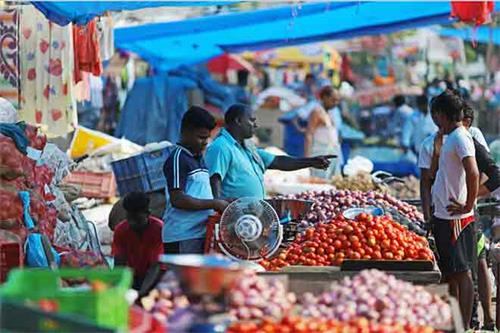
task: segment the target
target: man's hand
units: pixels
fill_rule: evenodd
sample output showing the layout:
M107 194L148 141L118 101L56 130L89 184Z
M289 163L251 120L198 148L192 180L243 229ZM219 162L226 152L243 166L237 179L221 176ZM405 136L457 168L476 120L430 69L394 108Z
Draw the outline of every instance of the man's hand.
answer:
M459 203L459 202L452 198L450 198L451 204L447 206L447 211L452 215L460 215L469 213L473 208L474 207L465 207L467 206Z
M213 209L221 213L226 209L229 204L227 201L218 199L214 199L216 200L213 200Z
M331 161L329 160L338 156L336 155L322 155L324 156L319 156L313 157L309 159L310 165L313 168L327 170L330 165Z

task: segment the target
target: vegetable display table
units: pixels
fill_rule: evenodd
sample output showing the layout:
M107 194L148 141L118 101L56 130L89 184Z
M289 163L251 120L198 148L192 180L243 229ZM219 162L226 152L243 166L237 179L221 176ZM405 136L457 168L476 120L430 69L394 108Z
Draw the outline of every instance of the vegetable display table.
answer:
M356 276L360 271L342 271L340 267L332 266L325 267L297 266L284 267L281 271L275 272L261 272L260 275L286 275L288 279L289 290L298 293L307 292L311 292L315 293L322 292L329 288L330 283L334 281L340 280L347 276ZM387 271L387 273L394 275L396 278L419 285L435 284L440 282L441 274L438 268L434 266L434 269L429 271Z

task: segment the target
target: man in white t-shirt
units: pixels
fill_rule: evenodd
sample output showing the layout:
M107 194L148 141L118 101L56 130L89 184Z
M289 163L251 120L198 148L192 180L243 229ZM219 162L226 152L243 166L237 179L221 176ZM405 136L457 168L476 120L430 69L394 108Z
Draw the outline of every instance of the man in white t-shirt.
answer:
M473 210L477 195L479 182L479 173L475 157L475 148L471 134L462 126L463 114L463 100L457 95L451 91L447 90L432 100L431 109L441 130L434 142L433 156L431 164L431 176L437 167L436 178L432 187L432 204L434 209L432 220L432 229L436 242L439 257L438 262L444 278L449 284L451 294L458 298L465 328L469 328L472 311L473 295L473 284L471 270L475 255L475 245L474 214ZM448 135L446 140L442 140L444 135Z

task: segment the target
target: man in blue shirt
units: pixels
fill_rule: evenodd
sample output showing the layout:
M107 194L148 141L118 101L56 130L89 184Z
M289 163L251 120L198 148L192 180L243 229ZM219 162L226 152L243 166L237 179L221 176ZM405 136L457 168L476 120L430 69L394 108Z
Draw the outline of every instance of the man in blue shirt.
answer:
M401 147L406 151L412 148L417 155L420 151L421 145L425 138L434 133L437 132L438 128L435 124L429 111L427 95L420 95L416 99L418 111L415 111L408 119L407 118L403 127Z
M164 166L164 171L167 182L166 195L166 210L164 214L164 226L162 232L162 237L165 253L172 254L203 253L207 218L216 210L221 212L229 205L226 201L213 198L208 171L205 165L202 155L211 131L215 126L215 119L205 110L199 107L191 107L184 115L181 122L181 138L180 142L171 153Z
M287 156L276 156L256 147L250 139L254 134L257 127L255 111L243 104L235 104L228 109L225 115L225 127L207 149L206 160L210 175L212 190L216 198L236 199L243 197L252 197L263 199L266 194L264 186L264 174L267 168L287 171L291 171L311 167L321 169L328 169L332 155L309 158L295 158Z

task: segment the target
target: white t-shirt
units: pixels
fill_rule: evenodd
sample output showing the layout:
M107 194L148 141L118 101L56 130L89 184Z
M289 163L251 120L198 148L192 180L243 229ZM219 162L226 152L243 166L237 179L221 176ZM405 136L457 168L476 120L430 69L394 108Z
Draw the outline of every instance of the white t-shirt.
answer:
M449 198L453 198L460 203L465 204L467 198L466 175L462 162L465 157L475 157L475 149L471 134L462 126L460 126L450 133L443 144L439 160L439 167L435 182L432 188L432 202L434 206L434 214L437 218L449 220L465 218L473 215L473 210L465 214L459 215L450 215L446 207L451 203Z
M432 160L432 157L434 145L434 141L437 133L433 133L426 137L423 141L419 152L418 163L418 167L421 169L430 169Z
M434 146L434 142L437 134L437 132L429 135L422 141L418 159L418 167L421 169L430 169L431 167L432 158ZM447 136L447 135L444 135L443 140L443 145L446 140Z

